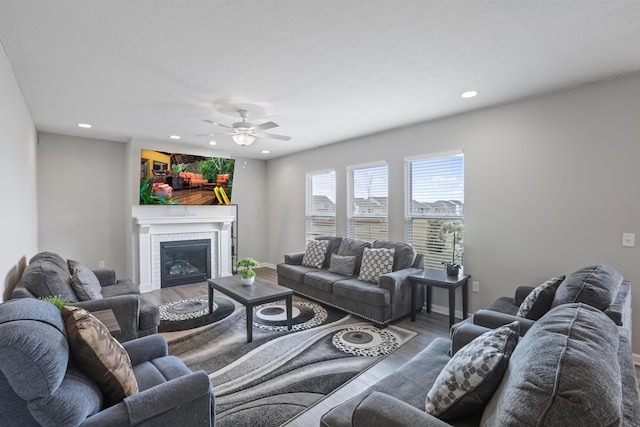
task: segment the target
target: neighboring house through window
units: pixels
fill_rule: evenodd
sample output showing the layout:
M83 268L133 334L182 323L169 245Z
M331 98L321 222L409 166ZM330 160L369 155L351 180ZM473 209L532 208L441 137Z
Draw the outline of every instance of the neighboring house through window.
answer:
M441 228L444 223L450 222L462 224L464 216L464 192L463 153L458 153L433 157L424 157L405 159L406 187L406 205L405 209L406 223L406 240L415 247L417 251L425 256L425 268L443 269L442 261L452 261L452 251L451 238L445 243L439 237ZM462 264L462 248L458 249L455 259L457 263Z
M336 196L336 178L334 169L327 171L306 173L306 237L307 241L312 240L318 236L336 234L335 202Z
M388 168L386 162L374 164L348 167L348 206L347 237L368 241L380 239L386 240L388 236Z

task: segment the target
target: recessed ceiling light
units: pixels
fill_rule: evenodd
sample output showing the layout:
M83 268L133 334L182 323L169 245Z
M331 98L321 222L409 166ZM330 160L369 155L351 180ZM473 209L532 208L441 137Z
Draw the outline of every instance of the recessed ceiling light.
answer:
M476 96L477 94L478 96L478 91L474 90L471 90L461 93L461 97L466 98L471 98Z
M268 154L271 152L268 150L262 150L262 154Z
M92 128L92 125L91 124L83 123L78 123L77 126L83 128Z
M169 138L172 139L177 140L181 139L181 137L177 135L170 135Z
M207 142L209 143L208 144L212 145L216 145L217 143L215 141L211 140Z

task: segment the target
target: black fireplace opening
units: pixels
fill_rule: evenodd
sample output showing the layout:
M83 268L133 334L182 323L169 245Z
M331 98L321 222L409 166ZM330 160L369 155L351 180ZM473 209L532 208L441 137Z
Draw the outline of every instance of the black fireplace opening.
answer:
M203 239L201 240L191 240L160 242L161 282L161 287L168 287L191 283L201 282L206 280L211 277L211 239Z

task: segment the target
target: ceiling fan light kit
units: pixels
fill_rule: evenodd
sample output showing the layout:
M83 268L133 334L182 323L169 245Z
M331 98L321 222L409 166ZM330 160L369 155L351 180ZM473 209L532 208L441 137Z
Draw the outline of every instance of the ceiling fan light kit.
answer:
M225 132L210 134L204 134L207 136L213 136L221 134L226 134L230 135L235 143L241 146L248 146L254 143L257 138L264 138L277 139L287 141L292 138L288 136L267 133L261 132L264 130L280 126L279 125L270 121L257 125L247 122L246 117L249 111L240 109L238 112L243 121L234 123L232 126L229 126L208 120L203 120L206 122L229 129L229 131Z

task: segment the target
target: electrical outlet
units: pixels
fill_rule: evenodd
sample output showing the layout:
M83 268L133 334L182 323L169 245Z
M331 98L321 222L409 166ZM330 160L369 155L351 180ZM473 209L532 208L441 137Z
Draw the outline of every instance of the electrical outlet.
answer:
M622 246L625 247L635 247L635 233L623 233L622 240Z
M475 281L473 281L472 284L472 291L478 293L479 291L479 282Z
M106 265L104 260L100 260L99 263L99 268L105 268L105 264Z

